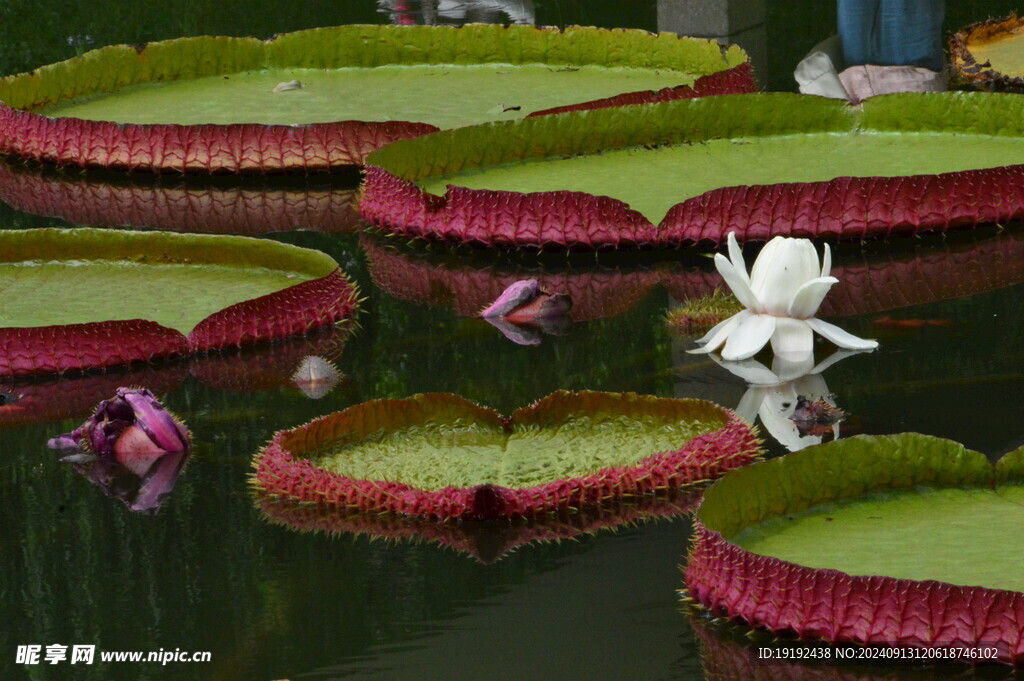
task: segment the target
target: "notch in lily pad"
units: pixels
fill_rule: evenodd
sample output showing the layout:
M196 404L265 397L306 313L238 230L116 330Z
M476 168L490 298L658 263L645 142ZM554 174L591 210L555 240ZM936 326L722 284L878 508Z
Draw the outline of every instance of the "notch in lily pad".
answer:
M399 236L484 248L558 250L639 249L721 244L732 231L741 242L767 241L776 236L862 240L1001 224L1024 217L1024 98L976 93L903 94L874 97L857 107L820 97L782 93L712 97L474 126L395 143L369 156L360 211L370 223Z
M506 417L452 394L421 394L402 400L380 400L364 403L276 435L254 460L253 483L271 496L324 506L441 519L481 520L535 516L678 487L714 478L727 470L750 463L761 454L755 431L732 413L710 402L626 394L559 391Z

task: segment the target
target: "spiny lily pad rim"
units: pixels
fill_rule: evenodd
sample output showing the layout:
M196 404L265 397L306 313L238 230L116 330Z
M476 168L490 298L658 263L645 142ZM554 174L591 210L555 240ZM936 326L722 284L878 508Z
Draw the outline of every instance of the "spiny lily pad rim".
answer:
M1007 17L989 19L966 26L950 36L949 41L950 60L956 76L960 79L982 89L999 91L1024 92L1024 78L1002 73L987 63L979 64L971 49L972 44L992 42L1019 32L1024 25L1024 19L1013 14Z
M890 134L955 133L1007 138L1024 136L1024 101L1014 96L973 93L896 94L871 98L859 106L818 97L785 93L765 93L721 96L478 125L397 142L368 156L361 212L372 224L407 237L447 240L487 247L673 247L694 243L721 244L730 230L742 241L767 240L776 235L860 239L1005 221L1024 214L1024 196L1001 196L1016 191L1021 166L890 177L840 177L831 180L717 188L675 204L657 227L621 200L574 191L525 193L503 190L479 190L450 185L444 197L427 193L416 184L431 178L537 160L593 155L617 150L697 144L711 140L762 137L782 138L812 134L855 135L866 132ZM548 227L539 216L544 200L561 206L560 224L578 223L580 234ZM483 234L478 225L486 224L490 234Z
M851 575L835 569L814 568L746 550L730 539L745 529L773 519L788 518L819 505L856 499L870 494L930 489L989 492L1006 486L1016 490L1024 480L1024 448L1011 452L994 465L984 456L952 441L912 433L890 436L859 436L825 444L732 472L709 488L695 517L695 538L685 570L689 595L717 615L776 632L794 632L798 637L890 647L946 648L991 647L997 654L984 660L1020 666L1024 663L1024 641L1021 636L1024 593L1012 590L876 575ZM948 654L949 659L973 660Z
M75 307L76 320L53 322L61 317L59 307L42 309L39 317L24 300L20 301L29 317L21 322L10 315L0 328L0 376L65 373L151 361L232 347L247 346L304 334L331 326L354 315L357 305L357 291L329 256L316 251L267 240L233 236L190 235L163 232L129 232L101 228L10 230L0 232L0 263L13 267L11 274L21 281L21 290L28 291L25 276L60 285L64 280L59 275L73 273L80 286L101 283L107 287L107 297L97 299L107 305ZM144 310L141 316L130 318L132 305L117 306L120 299L143 309L147 302L140 291L132 290L131 281L145 284L148 265L161 275L161 281L192 275L209 267L209 277L191 285L197 287L228 280L232 292L227 298L220 291L203 289L203 300L185 299L179 311L173 298L174 291L157 290L168 309ZM148 312L175 322L171 327L143 317ZM91 290L74 290L69 293L81 298ZM249 278L259 279L254 289Z
M360 165L367 153L388 143L438 130L432 124L404 121L378 123L350 120L299 126L243 124L181 126L170 124L120 124L71 118L55 119L34 112L58 102L108 92L132 85L216 76L267 68L300 68L323 69L404 64L544 63L568 66L587 64L684 70L700 75L745 68L746 54L736 46L724 48L714 41L634 30L569 27L564 29L474 24L461 27L417 27L378 25L356 25L312 29L279 35L269 40L209 36L182 38L138 45L117 45L100 48L71 59L0 79L0 150L47 162L117 169L190 172L240 172L323 171L340 166ZM744 75L743 92L754 88L749 75Z
M761 455L755 431L726 409L705 401L650 397L632 394L560 391L517 411L507 419L458 395L424 394L401 400L375 400L323 417L301 427L279 432L254 460L253 483L271 495L302 502L441 519L489 519L501 517L527 517L570 508L578 508L626 496L677 487L714 478L726 470L748 463ZM365 480L318 466L319 459L348 446L385 440L390 432L435 427L473 429L500 437L519 431L525 436L571 424L577 418L608 424L620 418L671 429L683 423L689 431L674 438L667 449L637 453L632 464L603 467L601 460L579 468L587 471L568 478L540 474L519 487L485 484L424 488L397 480ZM589 451L578 451L578 456L586 458Z

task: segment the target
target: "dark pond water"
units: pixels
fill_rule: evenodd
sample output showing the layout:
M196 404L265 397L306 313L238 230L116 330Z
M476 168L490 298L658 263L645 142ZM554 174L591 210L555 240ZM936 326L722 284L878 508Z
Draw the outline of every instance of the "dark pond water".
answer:
M689 537L688 496L533 524L456 529L377 518L321 517L255 501L247 482L252 456L275 431L369 399L451 391L507 412L558 389L589 389L709 398L734 408L746 391L743 382L706 359L682 353L687 344L664 331L661 318L677 296L695 287L708 260L683 254L530 258L404 248L342 228L342 232L292 231L265 237L329 252L359 284L365 298L358 326L345 338L318 338L237 356L214 357L74 380L0 385L27 413L0 406L0 566L0 678L176 680L365 679L574 679L919 678L962 676L964 669L869 668L767 671L750 661L757 642L691 614L677 598ZM994 458L1024 443L1024 314L1024 225L874 245L842 244L835 249L845 280L834 292L846 330L882 341L880 352L844 359L825 373L829 388L850 416L843 434L916 431L955 439ZM0 71L14 73L98 46L208 33L261 36L313 26L360 22L423 21L423 8L381 10L372 2L67 3L37 1L3 3ZM156 517L133 514L83 479L44 447L47 438L70 429L117 385L150 385L190 424L195 453L172 496ZM504 277L537 273L557 278L578 297L580 322L534 346L514 345L484 322L457 314L480 306L474 297ZM764 47L760 76L772 89L793 89L788 73L809 47L832 32L834 8L830 2L770 2L757 29ZM207 650L213 654L208 664L14 665L18 644L93 644L103 650ZM536 23L659 28L656 2L536 0L531 8ZM0 191L14 204L63 192L111 192L125 184L3 166ZM308 183L254 185L269 204L316 199L336 228L346 226L351 178L327 178ZM311 350L335 355L346 380L321 400L310 400L278 378ZM0 204L2 228L34 227L109 220L75 202L49 206L44 218ZM148 183L139 208L232 190L172 179ZM441 1L425 8L431 21L509 20L498 4L466 14ZM956 2L947 19L950 27L1013 10L1011 3ZM207 227L255 234L263 227L255 218ZM741 13L761 11L752 3L738 3ZM558 543L532 540L548 536L572 537ZM531 3L509 2L518 13Z

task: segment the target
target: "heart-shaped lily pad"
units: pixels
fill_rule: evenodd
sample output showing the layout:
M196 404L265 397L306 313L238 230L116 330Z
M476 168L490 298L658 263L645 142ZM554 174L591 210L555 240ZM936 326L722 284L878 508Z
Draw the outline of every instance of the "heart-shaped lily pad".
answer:
M1024 92L1024 18L1013 15L1004 18L990 19L970 25L952 35L949 44L951 61L955 74L963 81L983 89L1002 91Z
M308 229L329 232L354 232L360 222L354 185L338 186L333 175L308 177L265 179L198 176L161 176L99 172L71 173L45 166L41 168L0 161L0 199L18 210L42 216L59 218L73 224L101 227L142 227L177 232L189 232L256 236L272 232Z
M255 460L254 482L271 495L323 505L437 518L481 519L530 516L706 480L753 460L759 453L757 438L751 428L730 412L709 402L623 394L558 392L506 418L455 395L425 394L402 400L381 400L360 404L293 430L279 432Z
M44 229L0 232L0 288L5 302L0 313L0 376L64 372L113 366L286 338L335 324L354 313L357 293L333 260L322 253L269 241L227 236L183 235L161 232L142 233L79 228L72 230Z
M736 46L723 50L717 43L665 34L589 28L550 29L475 24L463 27L340 26L284 34L266 42L252 38L196 37L133 46L121 45L96 49L77 58L0 80L0 150L57 163L118 168L212 172L322 171L338 166L361 164L365 154L392 141L448 127L520 117L529 113L566 105L611 106L620 103L622 94L640 92L627 100L650 101L754 90L745 54Z
M741 241L766 240L776 235L862 239L1003 222L1024 216L1024 100L1015 96L972 93L906 94L872 98L858 107L819 97L778 93L714 97L476 126L403 141L370 155L360 210L375 225L400 235L488 247L579 248L674 247L701 242L719 244L733 231Z
M985 457L950 441L914 434L896 436L851 438L825 444L729 475L709 490L698 512L697 537L686 568L686 582L693 598L716 613L756 626L834 642L949 649L951 655L962 649L992 648L1000 662L1020 665L1024 660L1024 581L1021 577L1024 543L1015 540L1024 521L1024 448L991 465Z

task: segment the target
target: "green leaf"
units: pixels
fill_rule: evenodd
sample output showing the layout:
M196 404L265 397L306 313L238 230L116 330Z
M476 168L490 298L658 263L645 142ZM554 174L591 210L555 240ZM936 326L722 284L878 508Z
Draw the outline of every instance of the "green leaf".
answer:
M136 319L150 320L187 335L201 320L233 304L273 293L332 273L338 265L324 254L271 241L235 237L142 233L80 228L72 230L46 229L0 232L0 291L4 297L2 327L34 327Z
M960 585L1024 591L1024 577L1019 568L1024 558L1024 544L1007 539L1017 535L1024 521L1024 450L1015 452L993 467L984 456L950 441L914 434L878 437L864 436L837 441L730 473L708 491L698 516L706 526L748 551L818 569L835 569L851 575L875 575L916 580L930 579Z

